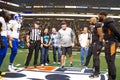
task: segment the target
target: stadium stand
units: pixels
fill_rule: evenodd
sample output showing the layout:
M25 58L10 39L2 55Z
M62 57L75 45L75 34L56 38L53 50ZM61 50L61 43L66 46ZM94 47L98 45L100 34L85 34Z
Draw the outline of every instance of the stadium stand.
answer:
M12 2L18 4L22 5L20 4L25 5L29 5L27 6L36 5L71 5L86 6L87 5L97 7L99 6L100 8L102 6L103 7L107 6L105 7L112 7L110 6L115 7L120 7L120 3L119 5L120 1L120 0L33 0L35 1L31 0L27 1L29 0L3 0L6 1Z

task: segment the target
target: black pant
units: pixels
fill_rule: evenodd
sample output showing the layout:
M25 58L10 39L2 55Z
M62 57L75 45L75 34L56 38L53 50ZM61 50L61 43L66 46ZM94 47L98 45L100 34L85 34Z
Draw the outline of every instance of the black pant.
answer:
M86 58L85 66L88 66L91 56L93 55L93 66L95 69L95 74L99 74L100 70L100 61L99 57L100 51L98 48L99 46L98 42L95 42L91 44L89 48L88 55ZM97 46L98 46L98 47L97 48Z
M98 74L100 73L100 58L99 60L100 51L98 51L98 47L96 46L100 45L96 42L92 44L92 48L93 58L93 63L95 70L96 71L93 73Z
M34 49L35 50L34 57L34 63L32 64L37 65L38 56L39 52L40 45L40 41L31 41L30 43L29 52L27 56L26 63L25 61L25 66L28 66L31 60Z
M116 50L116 46L117 48L116 43L115 46L115 51L113 52L115 52L112 56L111 53L111 45L113 44L116 42L112 41L110 41L106 43L105 46L105 57L107 64L108 68L108 72L109 80L115 80L116 78L116 68L115 64Z

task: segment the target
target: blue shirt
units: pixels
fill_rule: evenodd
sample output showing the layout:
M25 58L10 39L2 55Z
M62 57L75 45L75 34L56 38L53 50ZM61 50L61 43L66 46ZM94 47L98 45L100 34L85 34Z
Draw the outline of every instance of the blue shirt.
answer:
M52 45L56 47L57 45L58 47L58 33L54 34L51 34L52 44Z
M51 39L49 34L43 34L43 42L44 44L48 44L50 40Z

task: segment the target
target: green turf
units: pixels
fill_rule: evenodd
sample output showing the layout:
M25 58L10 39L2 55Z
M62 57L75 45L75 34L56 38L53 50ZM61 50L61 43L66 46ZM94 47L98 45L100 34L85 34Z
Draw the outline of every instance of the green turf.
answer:
M28 50L26 49L19 49L18 51L18 55L17 55L15 60L14 65L21 64L21 65L17 67L24 67L24 63L26 58L26 56L28 52ZM80 64L80 55L79 51L73 51L73 63L74 67L81 67ZM8 49L8 51L7 55L4 60L3 64L1 68L2 71L8 71L8 68L7 68L9 64L10 49ZM102 71L107 71L107 67L106 62L104 57L104 53L102 53L100 57L101 67L100 66L101 70ZM120 67L119 63L120 59L120 53L117 53L116 60L117 75L117 79L115 80L120 80L120 76L119 78L120 72ZM57 64L53 64L53 58L52 53L53 52L49 51L50 64L48 65L53 66L61 66ZM70 66L69 65L69 60L67 55L66 63L66 67ZM33 56L32 59L30 63L30 66L34 65L33 64ZM92 58L89 65L89 67L92 67ZM39 54L38 65L41 65L39 64L40 62L40 56Z

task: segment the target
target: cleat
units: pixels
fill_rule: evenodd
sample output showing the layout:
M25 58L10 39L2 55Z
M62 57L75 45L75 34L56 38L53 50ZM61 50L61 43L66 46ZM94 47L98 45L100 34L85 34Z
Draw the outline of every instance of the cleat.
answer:
M17 70L17 67L14 67L12 63L12 68L15 70Z
M8 68L9 71L12 72L16 72L12 65L9 65Z

